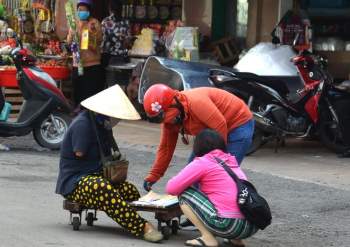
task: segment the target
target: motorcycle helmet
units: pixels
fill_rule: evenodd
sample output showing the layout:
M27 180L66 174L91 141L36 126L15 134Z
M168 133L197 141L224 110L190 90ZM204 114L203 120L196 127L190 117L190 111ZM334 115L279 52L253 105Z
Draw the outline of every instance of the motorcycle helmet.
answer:
M144 108L147 115L150 119L152 122L156 122L159 123L163 121L164 117L164 112L167 111L172 104L177 91L163 84L155 84L150 87L146 92L144 96Z

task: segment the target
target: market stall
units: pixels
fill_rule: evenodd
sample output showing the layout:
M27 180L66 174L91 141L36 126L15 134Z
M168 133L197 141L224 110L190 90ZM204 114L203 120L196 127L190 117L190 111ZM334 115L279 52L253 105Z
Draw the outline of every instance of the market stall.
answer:
M167 0L151 0L147 1L141 0L140 1L128 0L122 7L122 11L121 15L122 19L127 21L130 25L130 32L132 37L133 43L130 45L127 59L123 62L110 63L106 69L107 71L107 84L110 85L118 81L119 84L126 85L128 82L132 70L138 63L143 62L150 56L154 55L161 56L168 56L168 50L169 39L177 26L182 26L181 20L182 18L182 0L177 0L173 1Z
M13 114L17 114L22 100L21 93L18 87L16 76L16 69L10 56L9 51L17 46L16 41L7 30L13 30L22 41L24 47L31 51L33 55L37 58L37 66L46 72L60 84L61 89L65 88L64 91L69 98L70 94L70 84L68 79L70 78L70 59L65 44L62 39L66 34L67 25L65 24L65 20L60 12L63 1L47 0L2 0L0 3L0 28L1 32L0 41L0 86L4 88L6 100L13 104Z
M150 56L156 56L172 58L190 61L199 61L199 32L197 27L186 27L183 22L184 4L183 0L126 0L122 6L121 19L130 24L131 41L127 49L126 60L108 63L106 67L106 78L108 87L116 83L125 86L129 83L132 71L138 63L143 62ZM65 94L69 99L72 89L70 78L72 63L72 54L69 47L65 42L70 24L66 11L66 3L71 1L74 9L77 1L73 0L60 1L56 0L0 0L5 9L4 24L0 29L3 30L8 27L12 28L23 40L24 47L29 49L37 59L37 66L46 72L59 82ZM4 53L0 62L0 85L6 88L5 92L15 92L15 96L19 93L17 89L16 71L10 58ZM94 0L93 16L102 22L108 16L106 9L109 5L109 0ZM0 40L0 55L1 49L15 46L14 40L1 35ZM7 99L14 100L13 95L6 94ZM76 22L73 15L72 23Z

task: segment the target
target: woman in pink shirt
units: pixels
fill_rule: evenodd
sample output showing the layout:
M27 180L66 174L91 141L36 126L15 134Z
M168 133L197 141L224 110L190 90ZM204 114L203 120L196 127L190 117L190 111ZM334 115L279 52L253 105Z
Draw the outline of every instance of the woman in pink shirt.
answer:
M196 156L195 160L189 164L174 177L168 181L166 189L168 194L179 196L180 205L182 210L185 215L198 229L203 236L186 242L187 246L219 246L215 236L230 239L233 246L244 246L242 239L250 237L257 232L257 228L246 220L240 210L237 203L237 188L235 182L223 168L218 163L215 158L223 160L236 174L240 179L248 179L240 168L235 157L226 152L226 145L224 140L218 132L205 128L196 138L194 142L193 151ZM199 185L200 190L194 187L194 184Z

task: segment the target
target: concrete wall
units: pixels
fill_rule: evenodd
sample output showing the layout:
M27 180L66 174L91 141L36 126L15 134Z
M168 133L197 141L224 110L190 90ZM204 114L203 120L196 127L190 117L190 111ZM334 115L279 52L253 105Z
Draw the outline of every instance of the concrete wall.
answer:
M280 5L278 0L249 0L248 21L247 44L247 47L251 47L258 43L263 42L267 42L271 41L271 33L275 26L278 22L278 18L279 10Z
M287 11L293 8L293 0L279 0L279 8L278 19L281 19Z

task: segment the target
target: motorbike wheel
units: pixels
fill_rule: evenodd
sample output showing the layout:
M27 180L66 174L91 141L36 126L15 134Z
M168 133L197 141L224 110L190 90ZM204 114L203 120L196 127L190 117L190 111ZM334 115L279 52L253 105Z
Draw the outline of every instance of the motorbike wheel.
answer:
M249 149L246 154L247 156L252 154L256 152L260 147L267 143L267 140L265 140L263 131L260 129L256 127L255 128L252 143L251 147Z
M70 124L72 120L71 117L66 114L58 112L55 112L51 114L55 122L55 125L50 115L39 125L33 130L33 136L37 143L41 146L52 150L56 150L60 149L61 144Z
M349 147L350 137L348 131L341 131L340 126L334 122L329 112L321 114L319 129L319 135L320 139L326 147L337 153L342 153L346 151ZM337 113L340 120L340 124L343 128L347 128L350 123L350 111L348 106L350 105L350 101L348 99L346 102L342 101L337 102L334 106L334 108Z

